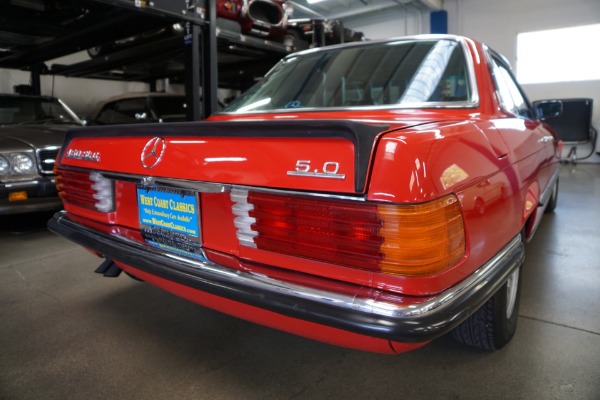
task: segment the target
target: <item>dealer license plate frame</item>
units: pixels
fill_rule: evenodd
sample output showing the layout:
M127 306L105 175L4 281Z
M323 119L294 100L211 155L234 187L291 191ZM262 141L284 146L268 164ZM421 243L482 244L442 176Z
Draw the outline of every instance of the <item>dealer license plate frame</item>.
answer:
M138 185L136 191L138 207L138 216L140 231L146 243L165 251L195 259L206 260L202 247L202 237L200 203L200 197L198 192L170 187L146 187Z

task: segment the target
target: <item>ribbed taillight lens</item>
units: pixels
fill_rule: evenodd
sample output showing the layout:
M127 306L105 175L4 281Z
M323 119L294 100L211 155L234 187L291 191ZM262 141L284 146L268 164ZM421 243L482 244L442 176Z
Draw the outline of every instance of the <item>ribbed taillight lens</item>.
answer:
M94 171L74 170L60 167L55 170L57 177L57 187L59 195L64 202L88 209L104 212L109 212L114 211L114 184L112 180L103 177L100 173Z
M248 203L253 204L255 208L248 214L257 220L251 227L259 234L253 239L258 248L371 270L378 270L382 255L380 248L383 240L378 233L382 225L377 213L377 206L368 204L360 204L360 207L350 201L328 200L295 196L285 196L256 192L249 192Z
M465 256L465 242L461 210L455 196L447 196L439 200L420 205L384 204L295 195L287 195L234 189L231 195L240 244L265 250L373 271L406 276L423 276L435 274L454 265Z

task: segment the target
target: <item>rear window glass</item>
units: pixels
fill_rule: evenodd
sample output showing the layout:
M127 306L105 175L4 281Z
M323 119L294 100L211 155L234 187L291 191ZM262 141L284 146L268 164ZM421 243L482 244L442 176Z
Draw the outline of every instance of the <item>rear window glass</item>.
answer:
M286 109L411 105L420 106L471 101L471 89L465 56L459 42L451 40L412 41L408 40L362 46L355 46L327 51L310 52L286 58L266 77L223 111L230 112L240 112Z

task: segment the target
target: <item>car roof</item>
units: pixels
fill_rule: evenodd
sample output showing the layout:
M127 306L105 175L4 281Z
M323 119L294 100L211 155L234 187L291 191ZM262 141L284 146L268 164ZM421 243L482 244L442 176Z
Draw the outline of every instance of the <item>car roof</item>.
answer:
M104 104L115 101L119 100L135 98L146 97L184 97L183 94L170 93L160 92L128 92L130 93L125 93L110 97L100 102L99 104Z

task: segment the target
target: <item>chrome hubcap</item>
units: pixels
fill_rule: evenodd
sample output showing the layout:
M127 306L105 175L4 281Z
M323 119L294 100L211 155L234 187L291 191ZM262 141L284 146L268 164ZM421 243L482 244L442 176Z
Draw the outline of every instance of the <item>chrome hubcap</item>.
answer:
M517 291L519 283L519 274L520 268L516 268L511 274L506 282L507 288L506 316L507 319L510 319L513 313L516 301L517 295Z

